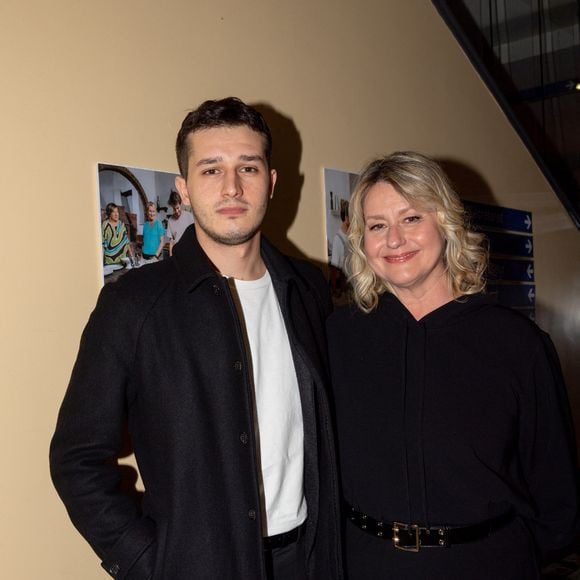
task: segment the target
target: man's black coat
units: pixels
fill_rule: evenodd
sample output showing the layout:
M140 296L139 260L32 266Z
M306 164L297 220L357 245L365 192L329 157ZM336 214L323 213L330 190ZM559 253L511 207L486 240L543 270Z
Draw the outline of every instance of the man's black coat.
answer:
M261 537L261 506L255 440L250 363L239 318L227 279L217 274L197 242L192 225L174 249L174 258L127 273L117 282L105 286L83 334L79 352L59 417L51 448L51 474L73 522L101 558L105 569L116 578L143 580L217 579L254 580L265 578ZM333 440L326 390L327 371L324 326L328 305L324 279L318 270L309 264L285 257L263 239L262 250L285 320L300 387L305 433L305 491L308 509L305 543L311 580L340 579L339 510ZM120 472L116 462L122 448L125 425L128 429L145 490L141 503L119 490Z

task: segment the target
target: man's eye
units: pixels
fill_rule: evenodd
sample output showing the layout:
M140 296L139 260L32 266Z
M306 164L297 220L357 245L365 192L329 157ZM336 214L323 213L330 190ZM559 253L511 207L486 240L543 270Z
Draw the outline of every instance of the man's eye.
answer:
M218 173L218 170L215 168L210 168L205 170L201 173L204 175L214 175Z
M241 170L244 173L254 173L258 171L259 170L255 167L251 166L245 166L247 167L242 167Z

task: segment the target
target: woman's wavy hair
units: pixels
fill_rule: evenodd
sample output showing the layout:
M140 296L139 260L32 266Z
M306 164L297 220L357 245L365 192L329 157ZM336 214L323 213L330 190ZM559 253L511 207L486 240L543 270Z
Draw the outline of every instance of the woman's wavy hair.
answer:
M385 291L395 293L391 285L377 276L370 266L364 252L364 237L365 227L363 207L367 195L372 186L380 182L390 183L400 195L418 209L435 212L441 233L445 243L443 259L450 288L455 298L480 292L485 288L484 276L488 261L488 253L484 236L469 229L464 208L459 198L439 164L424 155L410 151L403 151L375 159L364 168L359 178L349 206L350 226L348 231L349 249L346 266L356 305L367 314L377 306L379 297Z

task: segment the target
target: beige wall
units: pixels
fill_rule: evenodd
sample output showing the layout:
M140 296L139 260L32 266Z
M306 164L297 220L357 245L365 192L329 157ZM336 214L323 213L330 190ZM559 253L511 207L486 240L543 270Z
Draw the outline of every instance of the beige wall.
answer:
M302 0L142 1L4 0L0 5L0 74L2 78L0 140L0 187L4 217L2 230L1 341L0 439L2 466L0 481L0 556L3 577L15 580L90 580L104 577L95 556L73 529L48 479L47 448L83 326L100 287L95 165L100 161L174 171L173 140L184 112L204 99L232 94L273 107L277 126L282 185L273 210L281 219L280 238L289 225L287 246L318 260L324 259L321 171L324 165L356 171L368 157L397 148L413 148L468 166L480 177L481 191L471 182L469 196L535 212L539 320L552 332L561 351L578 407L579 372L572 345L578 343L580 287L580 238L528 155L428 0Z

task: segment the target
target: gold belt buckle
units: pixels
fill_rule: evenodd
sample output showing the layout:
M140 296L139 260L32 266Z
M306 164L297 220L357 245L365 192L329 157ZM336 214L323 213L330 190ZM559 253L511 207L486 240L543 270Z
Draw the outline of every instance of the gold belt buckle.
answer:
M419 526L415 524L406 524L398 522L394 522L392 527L393 535L393 544L395 548L404 551L417 553L420 549L420 541ZM414 535L415 545L409 547L400 545L400 541L399 532L401 531L410 532Z

